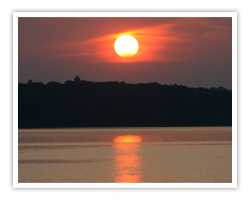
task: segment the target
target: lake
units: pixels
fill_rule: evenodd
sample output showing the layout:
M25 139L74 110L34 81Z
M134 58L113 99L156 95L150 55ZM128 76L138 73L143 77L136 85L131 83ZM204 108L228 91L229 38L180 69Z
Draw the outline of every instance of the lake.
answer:
M232 127L182 127L180 128L85 128L51 129L19 129L18 134L18 182L21 183L232 183Z

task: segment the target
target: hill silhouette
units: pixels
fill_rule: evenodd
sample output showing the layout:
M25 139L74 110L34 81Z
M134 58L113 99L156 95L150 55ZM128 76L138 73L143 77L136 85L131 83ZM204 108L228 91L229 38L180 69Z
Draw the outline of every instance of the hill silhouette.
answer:
M202 88L189 88L185 86L173 85L162 85L157 83L137 84L127 84L124 82L94 82L82 81L76 77L74 81L67 80L64 84L52 81L46 84L29 81L26 84L18 83L18 128L47 128L70 127L168 127L191 126L232 126L232 92L221 87L208 89Z

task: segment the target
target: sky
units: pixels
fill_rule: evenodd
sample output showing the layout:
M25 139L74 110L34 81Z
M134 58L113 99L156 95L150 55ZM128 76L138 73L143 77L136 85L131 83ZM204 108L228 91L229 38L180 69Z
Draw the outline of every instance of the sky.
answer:
M217 18L193 17L195 18L152 17L122 18L107 17L71 18L68 17L60 18L19 17L18 22L18 83L26 83L30 78L34 82L41 82L46 83L51 81L55 81L63 83L67 80L73 80L77 74L82 80L97 82L116 81L130 83L145 83L156 82L171 85L175 84L190 87L202 87L206 88L223 86L228 89L232 89L232 17ZM131 35L139 42L139 50L133 57L121 57L114 51L114 44L117 38L123 35Z

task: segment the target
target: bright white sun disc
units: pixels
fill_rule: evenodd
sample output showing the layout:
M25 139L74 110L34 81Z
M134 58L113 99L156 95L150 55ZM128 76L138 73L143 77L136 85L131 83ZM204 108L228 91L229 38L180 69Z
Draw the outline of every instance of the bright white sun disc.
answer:
M137 41L133 36L128 35L124 35L122 36L121 36L115 41L114 48L117 54L122 57L130 57L136 54L139 48L139 45Z

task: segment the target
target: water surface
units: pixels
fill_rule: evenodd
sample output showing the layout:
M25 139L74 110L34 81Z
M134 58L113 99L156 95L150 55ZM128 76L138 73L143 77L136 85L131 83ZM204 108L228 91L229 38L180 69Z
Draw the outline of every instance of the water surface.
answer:
M18 179L19 183L29 182L30 183L58 183L62 182L67 183L162 183L199 183L208 182L220 183L232 182L232 127L194 127L190 128L134 128L72 129L20 129L18 135Z

